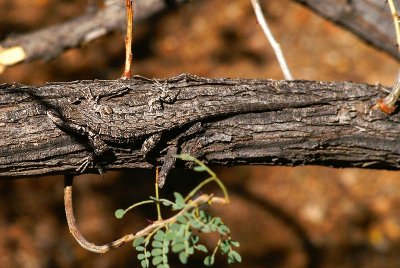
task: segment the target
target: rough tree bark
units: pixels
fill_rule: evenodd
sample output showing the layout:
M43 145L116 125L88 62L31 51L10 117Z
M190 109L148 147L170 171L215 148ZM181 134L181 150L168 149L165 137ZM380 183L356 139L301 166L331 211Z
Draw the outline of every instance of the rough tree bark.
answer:
M0 85L0 174L1 178L32 176L48 174L59 174L75 170L90 150L82 137L66 134L55 126L46 114L47 109L89 103L101 92L116 92L122 88L124 93L113 95L102 95L94 105L84 105L88 114L102 116L101 109L113 113L124 110L124 115L118 117L119 122L131 132L140 131L135 129L138 123L148 119L150 101L164 88L180 91L173 103L162 103L163 108L155 114L153 126L149 121L149 128L169 129L152 157L146 160L140 150L144 136L128 146L133 150L117 150L106 169L150 168L164 160L164 152L160 153L170 141L185 129L185 122L201 122L203 130L188 136L180 145L180 152L186 152L197 156L211 164L231 165L250 164L277 165L322 165L340 167L359 167L393 169L400 169L400 114L394 114L389 117L377 110L370 109L372 105L386 93L384 87L344 82L326 82L196 78L189 76L181 76L165 80L146 80L140 77L130 80L59 82L37 87L5 84ZM173 129L179 123L182 127Z

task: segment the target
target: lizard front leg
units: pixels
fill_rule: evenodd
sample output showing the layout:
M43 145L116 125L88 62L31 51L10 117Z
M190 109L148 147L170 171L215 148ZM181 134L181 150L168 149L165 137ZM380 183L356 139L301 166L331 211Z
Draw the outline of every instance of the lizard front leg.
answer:
M110 149L106 143L97 135L95 135L91 137L89 135L89 139L92 145L93 151L89 153L89 155L83 160L82 164L78 167L76 171L80 173L83 173L90 165L93 167L97 168L99 172L99 174L103 176L104 170L103 166L98 162L99 157L104 155Z
M82 173L91 165L99 170L99 172L102 176L103 172L103 167L99 164L97 164L99 156L105 155L103 154L110 149L104 141L100 137L89 130L89 128L66 121L64 117L57 111L53 110L48 110L47 115L54 125L55 125L61 130L65 132L70 134L72 133L78 135L87 137L93 150L86 158L84 158L80 166L75 170L79 173Z

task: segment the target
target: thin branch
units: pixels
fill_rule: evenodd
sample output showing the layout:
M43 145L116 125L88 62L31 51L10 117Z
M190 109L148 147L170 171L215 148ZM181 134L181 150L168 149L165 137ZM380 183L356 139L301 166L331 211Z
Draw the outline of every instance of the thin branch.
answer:
M377 105L373 106L378 108L382 111L388 114L392 114L396 110L397 106L395 105L399 98L400 94L400 70L397 75L397 78L394 86L393 87L391 92L386 98L378 100ZM393 0L388 0L389 5L394 23L395 27L396 36L398 49L400 50L400 24L399 15L397 11Z
M258 0L251 0L252 5L254 9L257 19L264 33L271 45L276 56L282 71L286 80L293 80L293 77L289 69L285 59L283 53L279 44L275 39L273 35L271 30L270 30L264 15L261 8L260 4Z
M156 167L155 187L156 199L157 199L156 206L157 210L158 220L162 220L161 207L161 205L159 201L159 169L160 168Z
M126 0L127 25L127 28L125 42L125 49L126 53L125 57L125 68L123 74L121 78L126 79L131 78L132 76L131 70L132 60L132 55L133 33L133 27L134 9L133 5L132 0Z
M398 49L400 49L400 26L399 15L397 11L396 7L393 0L388 0L388 2L391 12L394 23L396 35L397 45L398 45Z
M130 234L126 235L121 238L104 245L96 245L88 241L82 234L77 226L75 217L74 215L72 197L73 175L65 175L64 198L64 202L67 221L70 232L80 246L89 251L100 254L104 254L113 249L117 248L126 243L134 240L139 237L149 234L156 229L176 221L179 216L194 208L204 204L226 204L225 198L215 197L205 194L201 195L191 202L177 214L165 220L160 220L156 221L150 225L134 234Z
M126 27L126 22L124 14L125 8L125 4L123 0L107 1L105 7L94 12L93 9L80 16L71 19L62 23L55 25L30 33L15 35L11 36L0 42L0 73L8 67L19 63L42 59L43 60L49 60L58 56L65 50L83 45L113 32L123 32ZM169 8L171 6L164 0L137 0L135 22L140 22L151 17L160 12ZM175 4L183 4L189 0L175 0Z

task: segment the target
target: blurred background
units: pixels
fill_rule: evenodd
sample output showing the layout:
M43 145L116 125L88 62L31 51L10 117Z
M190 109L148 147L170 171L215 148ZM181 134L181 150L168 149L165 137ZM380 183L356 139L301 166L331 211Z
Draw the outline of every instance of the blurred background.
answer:
M231 191L232 203L228 206L215 208L210 212L220 215L231 229L233 238L241 243L239 250L244 262L230 267L400 267L400 181L398 172L352 169L338 169L310 166L305 167L213 167ZM149 77L162 78L187 73L212 77L230 77L282 79L282 75L270 46L258 25L249 0L197 0L167 13L158 15L134 27L134 73ZM25 180L0 180L0 267L141 267L130 243L103 256L84 251L69 234L63 207L63 178L59 176ZM268 21L285 54L289 66L296 79L324 80L342 80L392 85L398 68L397 62L385 54L366 45L356 37L319 17L299 5L287 0L277 1L261 1ZM147 224L147 219L157 219L154 207L144 207L131 213L121 220L114 219L114 210L124 208L153 194L154 171L137 170L125 173L107 173L104 181L100 176L88 175L76 178L74 196L76 216L81 230L89 240L99 244L106 243L125 234L135 232ZM9 68L0 75L0 82L15 82L38 85L51 81L67 81L83 79L114 79L120 77L124 62L124 38L122 34L113 34L76 49L69 50L60 57L49 62L34 62ZM23 0L0 0L0 40L11 34L28 32L58 23L84 13L87 1ZM175 170L161 194L168 197L175 191L186 191L201 180L186 170ZM186 267L202 267L203 255L196 255ZM228 267L222 258L214 267ZM181 267L176 258L171 261L171 267ZM212 246L212 239L206 243Z

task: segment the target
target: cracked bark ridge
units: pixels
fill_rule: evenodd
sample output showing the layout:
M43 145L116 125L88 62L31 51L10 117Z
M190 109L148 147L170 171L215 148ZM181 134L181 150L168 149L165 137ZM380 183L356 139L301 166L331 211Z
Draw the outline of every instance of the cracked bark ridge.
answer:
M49 60L56 57L66 49L77 47L112 32L123 32L126 28L125 5L125 1L119 0L106 1L106 7L96 10L91 9L87 13L60 24L49 27L35 32L13 36L8 38L0 43L0 48L22 47L24 54L24 58L20 59L25 62L40 59ZM139 22L157 14L166 9L173 6L168 1L162 0L137 0L137 14L134 19ZM180 4L188 0L176 0L175 3Z
M63 174L76 170L92 148L87 136L60 130L45 113L50 110L58 110L68 118L68 109L83 109L80 114L85 118L92 117L92 122L99 120L100 124L93 123L90 127L97 133L101 133L108 146L116 148L107 160L106 170L149 168L164 161L166 150L171 141L186 131L194 124L201 124L202 130L191 133L178 144L178 152L191 154L211 164L226 165L246 165L250 164L273 165L321 165L337 167L360 167L396 170L400 168L400 116L397 112L389 117L378 110L370 110L374 103L386 93L384 87L343 82L283 81L235 79L212 79L183 75L163 80L145 79L141 77L125 80L58 82L35 87L13 84L0 84L0 178L35 176L49 174ZM180 90L174 102L161 104L161 108L152 110L150 105L161 90L160 85L171 90ZM145 158L141 150L143 141L159 131L163 133L162 138L149 158ZM98 172L94 168L87 172ZM103 123L112 119L111 123Z
M326 0L322 1L318 0L295 0L313 10L318 14L332 21L342 27L349 30L373 46L387 52L399 61L400 56L396 42L395 30L391 13L387 1L377 0L354 0L350 1L336 0Z

